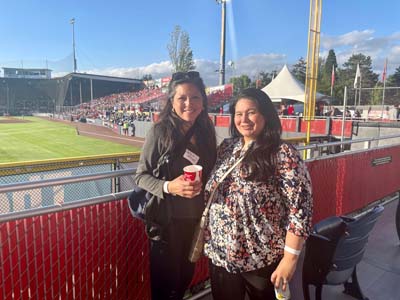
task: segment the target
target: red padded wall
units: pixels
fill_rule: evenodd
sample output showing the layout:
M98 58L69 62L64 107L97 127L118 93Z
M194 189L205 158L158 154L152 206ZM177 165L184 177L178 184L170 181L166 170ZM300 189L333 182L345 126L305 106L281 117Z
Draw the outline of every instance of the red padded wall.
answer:
M282 131L287 132L296 132L296 119L292 118L281 118L280 121L281 121Z
M381 149L377 149L334 157L328 157L308 162L307 165L311 175L313 187L314 199L314 223L328 216L345 214L358 210L375 201L400 190L400 145ZM376 166L372 166L372 161L376 158L391 157L392 161L389 163Z
M332 119L331 128L331 135L337 136L341 136L342 128L342 120L340 119ZM347 137L351 137L352 135L352 127L353 121L349 120L346 120L345 123L344 132L344 136Z
M0 299L83 299L130 299L150 300L148 244L142 223L131 216L125 201L115 201L97 205L15 221L0 223ZM329 216L345 214L362 208L374 201L400 190L400 145L384 148L326 158L306 162L312 178L314 203L314 223ZM201 258L196 267L196 272L191 285L205 281L208 277L208 267L206 258ZM372 166L373 159L391 157L391 162L376 166Z
M326 125L327 119L316 119L312 121L311 120L311 124L310 133L313 134L326 135ZM300 127L300 131L304 133L308 132L307 131L308 121L303 121L305 120L301 119Z

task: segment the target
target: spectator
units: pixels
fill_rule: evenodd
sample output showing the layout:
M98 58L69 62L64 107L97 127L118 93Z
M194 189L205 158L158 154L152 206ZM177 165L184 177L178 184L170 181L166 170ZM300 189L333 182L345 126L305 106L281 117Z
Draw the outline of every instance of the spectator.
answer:
M312 202L310 178L305 165L295 148L281 141L281 124L277 113L269 97L259 89L250 88L244 90L231 107L231 128L232 138L224 140L218 149L216 164L205 187L206 198L221 179L222 181L216 189L209 212L208 227L205 233L205 254L209 257L212 294L214 300L243 300L246 293L250 299L275 299L274 288L280 286L285 290L295 271L300 252L305 238L309 235L311 228ZM243 157L243 161L224 179L220 178L238 159Z
M195 265L188 260L189 251L195 227L202 213L204 206L204 196L202 188L214 165L216 153L216 143L215 130L207 112L207 100L204 84L198 72L179 72L172 75L172 79L169 84L168 100L160 116L160 121L154 124L147 136L141 154L135 178L136 184L154 195L168 207L165 211L170 211L169 222L162 227L159 240L150 240L150 273L152 300L182 299L186 290L192 279ZM203 166L202 181L197 182L184 181L182 168L190 164L198 164ZM169 173L156 176L152 173L157 167L158 159L168 153L172 155ZM179 141L189 138L185 135L189 132L194 132L190 140L180 153L176 153ZM161 179L163 175L166 179Z
M126 120L124 120L123 125L123 132L126 137L128 134L129 126L129 122L126 118Z
M288 112L287 110L288 115L294 115L294 107L291 103L288 108Z

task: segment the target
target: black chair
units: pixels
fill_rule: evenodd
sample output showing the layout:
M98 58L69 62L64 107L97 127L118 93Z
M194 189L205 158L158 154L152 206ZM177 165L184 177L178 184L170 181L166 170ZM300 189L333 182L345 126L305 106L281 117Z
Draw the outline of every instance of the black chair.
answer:
M310 300L309 285L313 285L316 287L315 296L315 300L321 300L322 290L323 285L344 285L344 293L359 299L368 300L363 294L358 282L356 266L361 261L365 251L369 235L377 220L384 210L384 206L376 206L372 210L358 218L338 217L330 217L320 222L314 226L314 231L307 240L302 274L303 286L303 292L305 300Z

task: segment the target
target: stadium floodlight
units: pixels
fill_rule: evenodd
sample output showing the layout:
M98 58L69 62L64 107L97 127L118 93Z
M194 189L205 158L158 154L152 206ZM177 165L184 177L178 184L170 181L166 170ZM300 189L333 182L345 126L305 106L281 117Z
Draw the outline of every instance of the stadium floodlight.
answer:
M220 59L219 78L219 85L224 85L225 83L225 45L226 25L226 4L227 0L216 0L217 4L221 4L222 5L221 16L221 31L220 52Z
M70 21L71 26L72 24L72 30L73 46L73 65L74 67L73 72L76 73L77 69L77 65L75 49L75 34L74 30L75 18L73 18Z

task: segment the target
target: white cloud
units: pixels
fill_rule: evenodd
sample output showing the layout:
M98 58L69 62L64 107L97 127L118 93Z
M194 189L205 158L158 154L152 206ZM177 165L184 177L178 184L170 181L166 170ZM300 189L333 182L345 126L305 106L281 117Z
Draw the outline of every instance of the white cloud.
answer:
M331 36L323 34L321 34L321 47L322 47L326 49L331 49L343 46L347 46L351 45L357 47L358 44L365 41L367 39L371 38L374 32L375 31L371 30L367 29L368 30L358 31L353 31L342 35L336 36Z
M227 83L232 76L239 76L245 74L253 79L259 72L269 72L275 70L279 70L286 62L286 55L273 53L269 54L263 53L265 54L256 54L241 58L234 62L232 68L226 61L225 74L225 80ZM133 78L141 78L146 74L151 74L153 78L158 78L170 76L172 68L170 61L162 61L164 62L155 63L145 66L137 67L115 68L81 70L78 72L111 76ZM218 85L219 73L219 62L203 59L195 59L196 70L199 71L206 85L211 86ZM54 78L58 73L53 75Z
M391 73L400 63L400 32L395 32L387 36L376 36L375 30L369 29L361 31L353 31L337 36L321 35L321 49L320 54L322 57L326 57L330 49L334 49L339 66L340 65L347 61L353 54L361 53L371 57L374 71L380 73L383 68L384 60L388 57L388 73Z
M320 57L326 57L330 49L334 49L340 66L354 54L361 53L371 57L373 62L373 67L376 72L381 72L385 58L388 57L388 72L391 73L400 65L400 32L395 32L387 36L377 37L375 31L371 29L359 31L353 31L337 36L321 35L321 42ZM248 75L253 80L255 76L261 72L270 72L274 70L278 71L286 64L291 65L297 62L297 58L295 61L288 61L286 54L280 53L259 53L240 58L233 62L233 67L226 62L225 73L225 80L227 83L232 76ZM145 66L79 70L79 72L121 77L134 78L141 78L146 74L151 74L153 78L158 78L170 76L172 71L172 67L170 61L163 61ZM204 59L195 59L196 70L199 71L207 86L212 86L218 85L219 79L219 61L215 61ZM53 77L65 75L65 72L61 73L53 73Z
M171 69L172 69L171 65L169 61L163 61L165 62L153 63L147 66L135 67L127 67L99 69L80 70L79 72L83 72L85 73L103 75L119 77L136 78L141 78L147 74L151 74L155 78L159 78L167 76L171 74Z
M399 45L392 47L389 53L388 59L391 63L395 64L400 65L400 45Z

